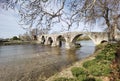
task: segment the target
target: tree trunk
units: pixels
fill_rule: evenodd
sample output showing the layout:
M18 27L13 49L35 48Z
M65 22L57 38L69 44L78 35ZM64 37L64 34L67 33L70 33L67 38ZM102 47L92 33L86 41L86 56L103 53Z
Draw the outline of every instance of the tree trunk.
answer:
M115 39L115 32L114 34L115 29L114 25L112 25L109 31L110 31L109 35L110 33L110 41L114 41Z
M105 22L106 20L106 24L108 27L108 32L107 30L108 36L108 41L111 41L111 26L108 15L109 15L109 8L106 7L105 13L104 16Z
M116 24L115 23L112 25L111 25L109 20L106 16L105 21L106 19L106 24L108 27L108 32L107 30L108 36L108 41L110 42L111 41L115 41L115 34L116 30L115 32L116 28Z
M107 30L108 36L108 41L111 41L111 26L109 21L108 18L105 18L106 22L106 24L108 27L108 32Z

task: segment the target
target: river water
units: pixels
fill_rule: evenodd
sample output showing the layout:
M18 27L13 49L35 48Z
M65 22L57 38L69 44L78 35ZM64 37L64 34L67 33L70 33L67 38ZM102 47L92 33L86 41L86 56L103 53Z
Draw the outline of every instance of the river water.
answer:
M83 46L80 48L79 48L72 50L66 50L63 46L62 48L56 47L45 46L39 45L14 45L4 46L0 46L0 81L40 81L48 77L49 77L59 71L60 71L65 68L65 67L70 65L77 61L78 61L88 56L94 52L95 48L95 46L92 41L88 40L90 41L82 41L78 42Z

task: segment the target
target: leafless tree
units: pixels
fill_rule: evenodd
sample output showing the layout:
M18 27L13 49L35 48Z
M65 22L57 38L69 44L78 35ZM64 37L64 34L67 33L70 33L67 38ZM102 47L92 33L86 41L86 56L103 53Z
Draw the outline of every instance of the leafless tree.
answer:
M114 32L115 28L119 29L120 30L119 22L120 18L119 19L120 11L120 0L0 0L1 3L0 6L2 5L5 8L9 7L11 8L15 8L16 6L19 11L21 17L21 21L25 24L30 26L28 27L32 27L34 23L36 26L44 29L49 28L55 23L63 22L67 24L68 30L71 26L72 27L73 22L74 23L78 23L82 21L83 21L86 23L94 24L98 21L103 22L103 24L107 26L108 30L108 34L109 40L113 40L114 38ZM6 5L8 6L5 6Z
M73 0L75 1L71 2L71 10L76 14L74 15L76 20L76 18L81 19L82 19L87 23L95 24L96 22L102 20L100 21L104 21L103 23L107 26L108 30L108 32L107 30L108 34L109 40L114 40L114 36L115 24L117 24L120 22L117 22L119 18L118 18L120 14L120 0ZM117 29L119 29L120 31L120 26L117 25Z
M66 12L65 9L66 0L0 0L0 4L2 7L2 8L6 9L10 8L15 9L17 8L19 11L19 12L21 19L21 24L28 25L29 25L29 28L26 28L22 27L25 29L32 29L30 28L34 26L33 25L37 27L38 28L40 28L40 30L49 29L50 29L51 26L54 26L52 25L60 22L60 21L64 22L62 17L64 17L66 16L62 14Z
M57 17L61 16L62 12L62 10L64 7L64 1L60 1L59 5L56 4L59 2L54 1L50 1L50 0L46 2L45 2L41 0L30 0L25 2L23 1L21 5L20 3L20 7L19 12L21 16L21 19L23 22L24 23L27 25L30 25L31 28L33 25L34 24L36 24L37 27L40 27L44 29L47 27L47 28L51 26L52 23L57 21L59 20L55 17Z
M23 35L19 35L19 38L24 41L32 41L32 38L28 32L24 33Z

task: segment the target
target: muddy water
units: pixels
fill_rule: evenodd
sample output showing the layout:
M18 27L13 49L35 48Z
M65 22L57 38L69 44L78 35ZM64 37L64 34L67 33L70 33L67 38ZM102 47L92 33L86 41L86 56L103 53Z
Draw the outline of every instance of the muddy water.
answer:
M0 46L0 81L40 81L44 80L48 77L61 70L67 66L72 64L73 63L86 57L93 53L95 49L95 47L92 41L80 41L82 42L78 42L82 45L82 47L74 50L65 50L64 47L60 48L50 47L51 46L33 45L16 45L4 46Z

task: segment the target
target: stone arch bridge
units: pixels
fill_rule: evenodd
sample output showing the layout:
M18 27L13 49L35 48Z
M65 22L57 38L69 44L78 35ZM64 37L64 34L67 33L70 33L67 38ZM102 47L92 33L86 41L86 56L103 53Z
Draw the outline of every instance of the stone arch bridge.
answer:
M87 32L89 33L83 32L66 32L68 33L54 34L45 34L38 36L38 40L39 42L44 44L44 45L59 46L61 45L61 40L64 40L65 42L65 48L69 49L75 47L75 43L78 37L83 35L87 35L94 43L96 45L100 44L102 41L108 41L108 34L105 32ZM118 35L116 35L116 38L118 38Z

